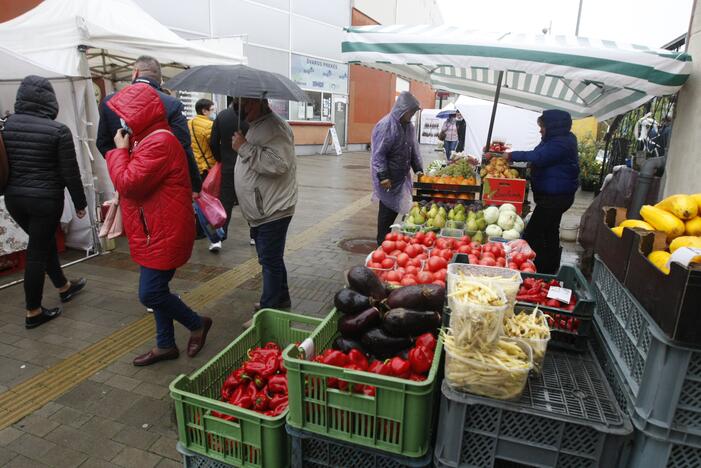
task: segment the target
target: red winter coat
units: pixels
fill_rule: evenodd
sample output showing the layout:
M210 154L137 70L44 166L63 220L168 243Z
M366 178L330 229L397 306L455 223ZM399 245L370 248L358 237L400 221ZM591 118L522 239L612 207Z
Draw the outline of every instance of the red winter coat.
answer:
M192 251L195 235L195 223L192 205L192 192L186 159L179 141L170 131L161 99L155 90L147 84L134 84L117 93L108 103L109 107L119 115L132 130L131 149L114 149L108 152L106 158L110 176L119 194L124 226L133 260L140 265L157 270L170 270L180 267L188 261Z

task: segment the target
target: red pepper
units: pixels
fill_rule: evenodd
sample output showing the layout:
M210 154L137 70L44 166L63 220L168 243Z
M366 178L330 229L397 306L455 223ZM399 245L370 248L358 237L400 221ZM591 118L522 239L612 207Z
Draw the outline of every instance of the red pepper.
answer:
M368 361L366 357L359 349L353 348L348 353L348 357L350 362L355 365L360 369L358 370L366 371L369 369L369 365Z
M272 356L277 356L280 352L279 350L271 349L258 348L254 348L249 351L249 359L252 361L266 362Z
M244 371L252 377L256 375L261 375L265 371L266 365L263 361L258 361L248 360L244 365Z
M380 374L379 370L382 366L384 362L376 360L369 365L368 372Z
M410 370L410 366L409 362L399 357L395 357L390 360L390 365L393 376L402 378L406 378L409 374Z
M265 344L263 347L265 349L273 349L279 351L281 351L281 349L279 345L276 343L271 341L266 343Z
M286 402L278 405L273 411L273 416L277 416L281 414L286 410L288 406L287 402Z
M351 391L355 393L361 393L363 389L363 384L353 383L351 387ZM363 369L359 366L351 363L345 366L346 369L354 370L359 371L363 371L367 369ZM340 385L340 380L339 382L339 387Z
M424 348L417 346L409 351L408 359L412 372L418 374L422 374L428 372L431 367L433 356L428 353Z
M369 396L375 396L376 394L376 387L368 385L364 385L362 391L363 394Z
M279 354L277 358L277 362L278 372L283 373L281 374L286 374L286 368L284 367L284 363L283 359L282 354Z
M249 409L253 408L254 400L253 398L246 395L240 398L235 405L241 407L245 409Z
M259 391L256 395L254 402L253 408L257 411L262 412L268 409L269 402L269 398L265 391Z
M283 394L287 394L288 389L287 384L287 379L285 375L279 374L280 375L275 375L271 377L268 381L268 387L270 392L275 394L279 393Z
M236 388L236 390L231 393L228 399L228 402L234 405L237 405L237 403L242 397L246 395L246 393L247 383Z
M343 367L349 363L349 359L347 355L346 355L340 351L336 350L333 350L324 357L322 361L325 364L333 365L334 366Z
M275 395L270 399L269 404L269 408L272 410L276 409L279 405L284 404L286 407L288 403L288 396L286 395Z
M266 380L262 377L257 375L253 380L253 382L255 386L257 389L261 389L267 384Z
M234 387L223 385L220 391L221 400L224 401L229 401L230 398L236 387Z
M279 363L278 356L280 355L274 355L266 358L265 363L265 367L263 372L261 376L266 379L274 375L278 370L278 361Z
M211 410L211 415L228 421L235 421L236 419L235 417L221 413L217 411L213 410L212 412Z
M423 348L431 352L434 352L437 344L436 338L430 333L425 333L421 335L416 339L416 346Z
M328 378L327 379L327 387L330 388L339 388L339 379L334 377L330 377Z
M408 376L409 380L420 382L420 381L424 381L426 378L426 377L420 374L414 373L413 372Z
M249 381L245 387L244 391L244 395L250 397L252 401L255 397L258 391L257 387L253 381Z

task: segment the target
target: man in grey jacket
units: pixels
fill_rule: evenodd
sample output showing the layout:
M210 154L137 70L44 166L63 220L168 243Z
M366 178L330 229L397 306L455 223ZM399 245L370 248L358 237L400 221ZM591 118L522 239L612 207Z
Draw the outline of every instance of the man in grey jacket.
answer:
M294 212L297 198L296 161L294 146L294 137L290 126L269 108L267 100L243 98L241 103L240 114L250 125L245 137L237 130L232 140L232 148L239 154L234 173L236 195L244 218L249 224L251 237L255 242L259 262L262 266L263 290L260 302L254 305L255 310L262 308L291 308L286 269L283 258L287 231Z

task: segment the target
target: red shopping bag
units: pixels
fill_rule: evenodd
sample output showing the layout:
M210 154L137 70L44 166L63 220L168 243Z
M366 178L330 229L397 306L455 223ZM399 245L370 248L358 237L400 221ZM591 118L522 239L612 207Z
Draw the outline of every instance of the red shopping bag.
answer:
M220 200L203 190L195 201L206 219L212 227L217 228L221 227L225 224L227 216L224 208Z
M214 167L210 169L206 178L202 185L202 192L205 192L214 197L218 198L220 194L221 184L221 164L217 162Z

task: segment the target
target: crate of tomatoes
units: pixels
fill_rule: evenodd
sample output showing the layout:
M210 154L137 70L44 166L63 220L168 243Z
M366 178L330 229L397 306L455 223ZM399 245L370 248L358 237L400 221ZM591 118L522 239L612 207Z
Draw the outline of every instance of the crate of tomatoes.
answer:
M289 392L289 409L288 424L294 428L338 440L411 458L424 457L430 446L442 346L436 337L441 321L441 312L445 298L445 288L436 284L404 286L388 292L383 283L365 266L350 268L347 277L349 287L339 290L334 297L334 309L310 338L314 341L315 355L310 357L294 346L287 347L283 355L288 374Z
M180 375L169 386L175 406L180 443L187 449L224 463L250 467L290 466L289 442L284 427L288 409L287 371L282 361L282 348L290 344L303 342L323 320L315 318L264 308L254 316L252 326L212 359L191 375Z
M523 282L517 295L517 304L516 311L523 310L531 310L537 306L546 316L551 329L551 346L578 351L582 352L586 350L586 342L591 332L591 324L596 301L593 291L582 273L577 267L569 265L561 265L557 275L522 272Z

